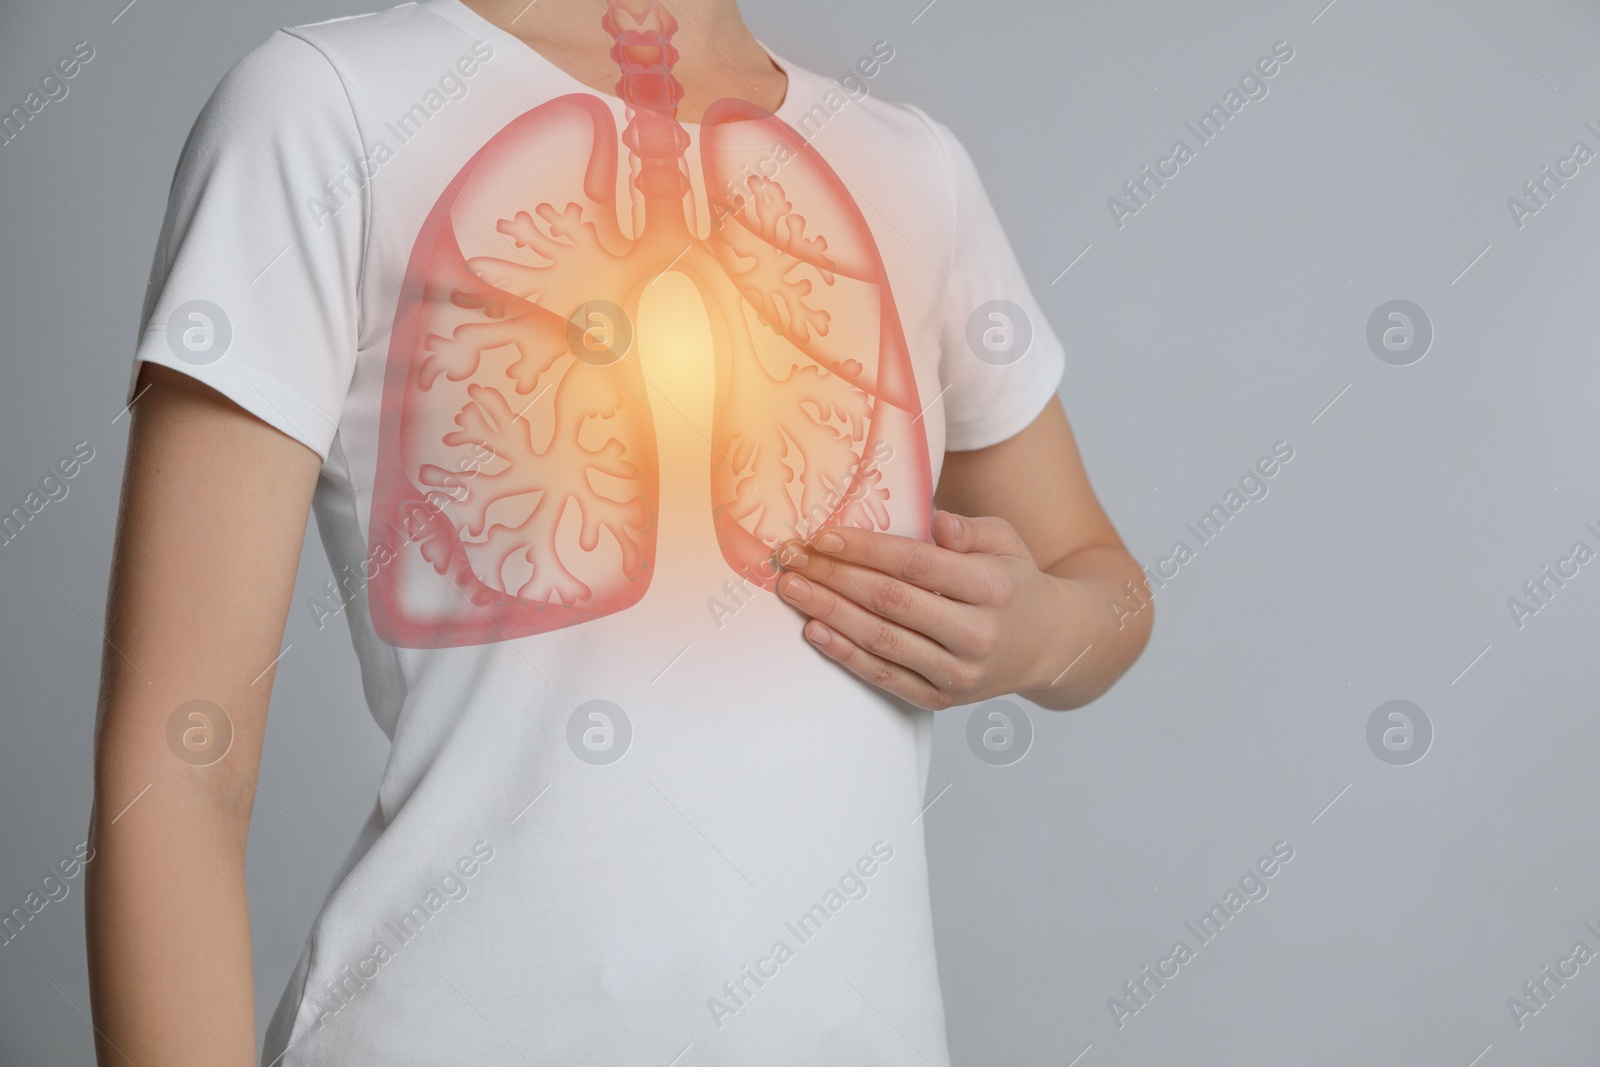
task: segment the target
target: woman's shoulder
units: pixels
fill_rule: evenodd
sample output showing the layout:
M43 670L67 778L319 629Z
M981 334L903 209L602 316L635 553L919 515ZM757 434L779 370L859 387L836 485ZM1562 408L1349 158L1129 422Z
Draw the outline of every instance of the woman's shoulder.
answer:
M789 63L793 101L786 101L784 109L791 123L806 141L814 143L826 153L828 144L848 141L855 150L871 150L898 172L910 166L937 164L942 167L955 139L948 128L915 105L889 99L882 94L881 75L896 55L892 46L880 41L845 69L831 76Z
M474 42L468 29L447 17L447 9L435 2L402 4L380 11L279 28L241 58L219 84L243 102L251 100L278 104L313 103L320 97L352 98L363 84L383 83L399 72L412 71L416 61L458 43L464 48Z

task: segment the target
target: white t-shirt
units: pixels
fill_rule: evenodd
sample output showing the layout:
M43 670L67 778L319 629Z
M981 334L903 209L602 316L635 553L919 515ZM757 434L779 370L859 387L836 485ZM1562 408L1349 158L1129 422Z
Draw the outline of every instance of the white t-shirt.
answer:
M342 594L295 607L351 629L371 713L393 743L373 818L317 922L267 1034L264 1064L422 1064L947 1065L921 824L932 717L858 681L804 642L800 615L771 594L770 544L836 520L924 537L944 451L991 446L1028 426L1060 382L1063 352L1026 285L969 157L945 126L869 94L887 45L837 83L783 61L789 91L775 118L689 124L681 164L656 135L624 138L631 114L620 99L596 94L455 0L433 0L277 33L229 72L200 116L177 169L136 355L199 378L324 457L314 510Z

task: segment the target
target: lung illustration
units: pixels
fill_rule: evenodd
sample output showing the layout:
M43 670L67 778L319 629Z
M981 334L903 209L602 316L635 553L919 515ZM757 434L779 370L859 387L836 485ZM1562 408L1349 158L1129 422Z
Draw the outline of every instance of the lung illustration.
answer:
M672 74L674 19L654 1L613 0L605 16L630 121L619 138L610 108L596 96L577 93L552 100L513 120L472 157L446 188L420 228L403 281L383 383L378 467L370 519L368 585L373 624L382 639L403 648L486 644L555 630L628 609L646 593L656 561L660 479L651 397L632 332L644 288L667 270L691 280L710 323L715 379L709 479L717 544L730 568L752 584L774 588L773 546L832 522L927 539L931 485L919 400L905 337L877 246L848 188L819 154L787 124L744 100L719 100L704 115L699 145L708 198L696 205L684 156L691 140L675 116L682 89ZM634 224L624 233L614 194L625 154Z

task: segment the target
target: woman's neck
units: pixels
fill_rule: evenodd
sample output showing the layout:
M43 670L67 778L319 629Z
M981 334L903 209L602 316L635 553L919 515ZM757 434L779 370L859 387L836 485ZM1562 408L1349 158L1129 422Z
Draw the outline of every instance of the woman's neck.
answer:
M658 2L679 24L673 42L679 57L672 71L685 90L677 115L683 122L698 122L707 105L720 98L737 96L775 112L787 92L786 75L775 66L745 24L734 0L615 0L624 9L640 15ZM610 53L614 42L602 23L608 5L601 0L460 0L477 14L519 39L574 78L601 93L615 96L618 68Z

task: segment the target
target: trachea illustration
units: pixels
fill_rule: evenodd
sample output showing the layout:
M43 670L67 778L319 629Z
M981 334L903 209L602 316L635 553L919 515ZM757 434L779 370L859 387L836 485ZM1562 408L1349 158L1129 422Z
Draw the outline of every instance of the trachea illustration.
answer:
M713 529L727 566L751 584L774 588L773 546L836 523L927 539L931 492L929 460L911 359L879 250L846 185L800 133L751 102L723 98L707 108L698 135L706 202L696 203L686 154L692 139L676 117L683 89L673 74L675 19L654 0L612 0L604 19L629 120L619 139L609 104L590 93L555 98L511 121L468 161L434 205L415 240L394 323L382 400L379 459L369 533L370 610L379 637L403 648L486 644L560 629L627 609L644 596L654 571L662 507L657 422L678 417L645 375L636 328L644 289L670 270L690 280L710 325L710 351L681 355L705 361L713 394L709 480ZM618 213L618 165L627 166L630 226Z

